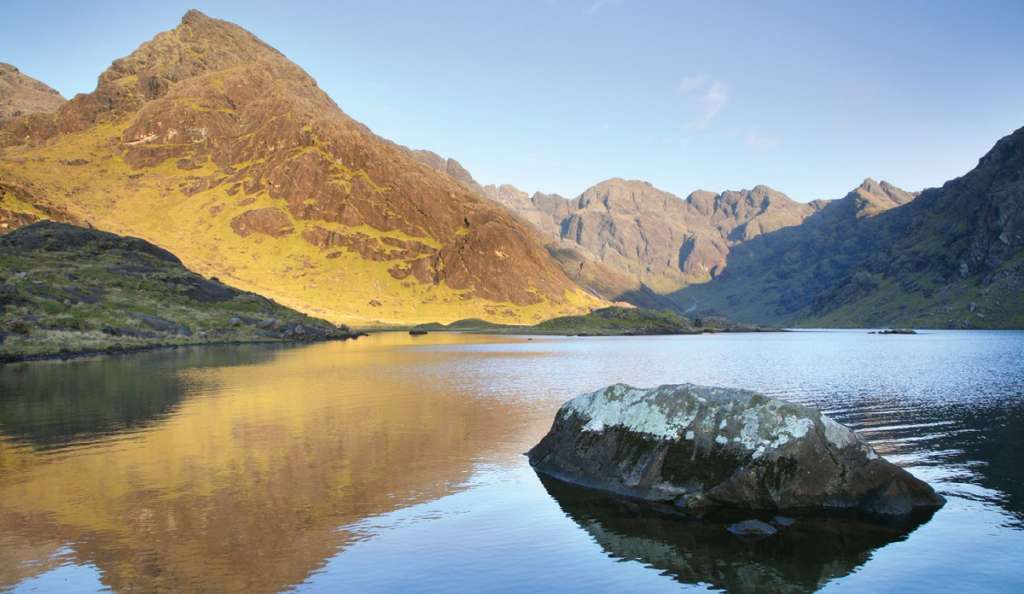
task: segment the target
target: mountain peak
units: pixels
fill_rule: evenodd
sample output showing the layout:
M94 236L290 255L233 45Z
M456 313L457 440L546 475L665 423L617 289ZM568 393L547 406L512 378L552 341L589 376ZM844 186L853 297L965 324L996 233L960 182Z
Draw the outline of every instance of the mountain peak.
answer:
M780 200L788 202L795 202L786 194L764 184L757 184L750 192L750 196L757 198L766 198L770 200Z
M23 73L15 66L5 63L0 63L0 120L11 117L32 113L50 113L56 110L64 103L64 99L58 92L47 85Z
M1024 127L1022 127L1005 136L996 142L992 149L979 159L979 168L1002 167L1006 166L1012 162L1016 162L1019 168L1020 161L1024 161Z
M885 211L905 204L913 200L918 194L903 190L883 180L879 182L869 177L864 179L860 185L849 193L846 199L852 203L857 217L873 216Z
M128 76L159 78L171 83L212 71L222 70L244 64L270 60L281 60L283 55L240 26L221 20L212 18L195 9L187 11L178 26L173 29L158 34L149 41L144 43L128 56L114 61L110 68L100 77L100 83L116 80Z
M240 26L210 17L196 10L189 10L177 27L160 33L138 47L129 55L115 60L99 77L96 90L89 94L77 96L62 108L57 118L57 131L64 133L80 131L99 121L111 120L135 111L148 102L166 95L173 85L189 79L242 66L254 66L272 73L275 79L298 79L310 86L315 86L315 81L280 53Z
M411 150L380 138L351 118L297 65L241 27L190 10L175 28L158 34L102 74L95 92L77 97L59 111L51 126L53 136L81 133L53 162L33 161L32 171L0 155L0 180L20 183L27 170L39 191L27 191L26 203L43 203L43 192L61 202L54 205L89 224L131 232L178 253L205 273L221 276L334 319L396 322L451 321L453 315L522 322L582 311L603 302L573 285L533 232L509 213L479 196L469 175L457 161ZM77 177L67 168L92 165L89 187L73 194L65 185ZM35 137L16 150L32 156L39 147ZM107 167L103 161L112 159L125 167ZM130 184L120 173L130 167ZM171 218L173 225L151 224Z
M874 179L875 178L867 177L860 184L857 189L863 189L869 191L876 191L880 190L880 186L879 182Z
M594 185L594 187L601 187L617 185L620 186L653 188L654 186L649 182L643 180L631 179L627 179L619 177L613 177L604 180Z
M215 20L204 13L197 9L189 9L183 16L181 20L181 24L193 24L209 22Z

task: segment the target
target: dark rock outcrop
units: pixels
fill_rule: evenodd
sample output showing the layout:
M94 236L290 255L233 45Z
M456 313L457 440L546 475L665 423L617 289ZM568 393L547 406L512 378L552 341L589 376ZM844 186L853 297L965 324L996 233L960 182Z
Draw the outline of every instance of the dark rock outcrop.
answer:
M619 384L570 400L562 406L549 433L528 454L535 470L559 479L636 498L671 504L676 509L699 515L718 510L849 510L885 515L907 515L919 508L935 509L945 502L925 483L881 457L854 432L812 408L777 400L749 391L690 385L668 385L646 390Z
M246 237L254 233L259 233L275 237L281 237L290 234L294 231L294 227L288 216L283 210L272 207L257 209L244 212L231 220L231 228L240 236Z

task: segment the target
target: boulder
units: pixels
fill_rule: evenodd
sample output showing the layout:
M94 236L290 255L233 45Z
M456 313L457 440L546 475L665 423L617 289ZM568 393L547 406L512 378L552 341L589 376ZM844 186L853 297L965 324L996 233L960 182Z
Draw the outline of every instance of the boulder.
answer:
M859 435L813 408L779 400L750 391L683 384L640 389L618 384L567 401L560 409L548 434L528 454L531 465L539 472L558 479L635 498L672 504L673 508L700 516L714 510L764 511L847 510L886 515L906 515L918 509L936 509L945 503L927 484L879 456Z

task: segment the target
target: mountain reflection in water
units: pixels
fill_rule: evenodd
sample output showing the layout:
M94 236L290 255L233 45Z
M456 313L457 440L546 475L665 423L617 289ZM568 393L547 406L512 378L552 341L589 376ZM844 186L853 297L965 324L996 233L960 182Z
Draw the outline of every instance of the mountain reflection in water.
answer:
M175 352L59 364L41 363L3 373L2 428L7 438L0 441L0 534L5 535L0 560L0 589L27 577L24 562L57 552L69 542L74 561L100 567L103 584L115 590L188 591L274 592L300 582L350 539L338 526L457 491L479 456L492 449L506 428L515 427L516 414L500 401L482 399L451 384L421 382L401 351L387 349L347 349L340 343L293 349L253 348L240 352L217 348L192 351L182 366ZM62 437L73 440L62 449L47 449Z

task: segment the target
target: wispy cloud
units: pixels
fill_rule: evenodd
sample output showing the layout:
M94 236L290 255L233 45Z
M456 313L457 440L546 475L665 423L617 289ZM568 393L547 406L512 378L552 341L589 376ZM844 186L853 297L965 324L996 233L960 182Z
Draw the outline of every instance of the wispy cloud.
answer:
M683 78L680 82L678 88L679 92L684 95L688 95L704 88L707 82L707 77L703 75L696 76L688 76Z
M701 111L700 117L696 124L697 129L705 129L724 107L729 100L728 92L724 83L717 81L710 85L710 86L700 99Z
M596 14L602 10L622 3L622 0L595 0L587 4L583 9L583 14L589 16Z
M679 84L678 89L681 94L695 100L698 111L698 115L689 127L695 130L703 130L707 128L729 101L728 89L725 83L719 80L712 80L704 75L684 77Z
M760 134L756 129L751 129L744 137L744 144L749 147L760 150L770 150L778 147L779 143L778 139Z

